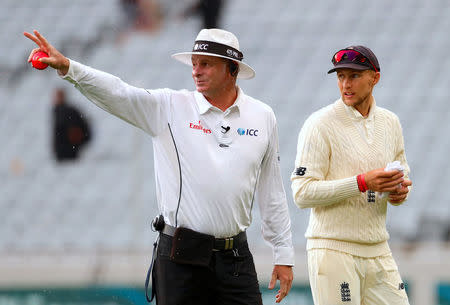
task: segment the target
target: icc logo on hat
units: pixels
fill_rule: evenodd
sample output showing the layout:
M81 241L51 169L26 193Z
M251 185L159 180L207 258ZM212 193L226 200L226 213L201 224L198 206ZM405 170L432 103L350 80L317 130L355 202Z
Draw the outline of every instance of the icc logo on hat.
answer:
M201 50L207 50L208 48L208 44L206 43L196 43L194 46L194 51Z

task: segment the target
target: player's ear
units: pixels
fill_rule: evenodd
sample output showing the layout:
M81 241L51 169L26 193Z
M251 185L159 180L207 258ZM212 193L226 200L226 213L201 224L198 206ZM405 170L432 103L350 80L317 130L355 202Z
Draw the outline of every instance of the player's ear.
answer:
M380 72L374 72L374 76L373 85L374 87L379 81L381 76Z

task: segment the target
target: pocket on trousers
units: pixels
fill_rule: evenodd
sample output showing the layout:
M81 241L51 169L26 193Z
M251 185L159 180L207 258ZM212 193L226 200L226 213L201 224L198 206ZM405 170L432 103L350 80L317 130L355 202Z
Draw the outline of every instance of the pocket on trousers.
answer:
M162 234L161 233L160 238L158 243L157 256L168 258L169 258L171 250L172 237Z
M324 275L326 274L328 269L327 269L325 257L326 253L321 249L312 249L307 251L308 259L308 265L309 273L316 276L320 275Z

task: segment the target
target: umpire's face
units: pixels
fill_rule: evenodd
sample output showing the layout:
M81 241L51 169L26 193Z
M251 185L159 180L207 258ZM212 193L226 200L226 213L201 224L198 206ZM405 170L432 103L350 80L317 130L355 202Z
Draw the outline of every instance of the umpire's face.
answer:
M372 95L372 91L374 86L376 85L380 78L380 73L370 70L357 70L346 68L336 69L338 86L340 90L342 100L347 106L351 106L357 109L361 104L368 103Z
M235 84L235 78L230 73L227 61L219 57L203 55L192 55L192 76L194 80L197 91L203 94L207 98L214 98L224 93L224 90L229 90L229 88L234 88Z

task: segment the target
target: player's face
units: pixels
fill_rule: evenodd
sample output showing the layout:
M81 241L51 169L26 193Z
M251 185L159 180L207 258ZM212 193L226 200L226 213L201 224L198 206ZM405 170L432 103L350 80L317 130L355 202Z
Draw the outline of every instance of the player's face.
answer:
M234 78L230 75L228 66L225 60L219 57L200 55L192 55L192 76L194 80L197 91L201 93L206 97L213 98L229 88L234 86Z
M352 106L358 110L365 105L369 104L372 93L373 88L378 81L380 77L380 73L370 70L365 70L361 71L347 68L337 69L337 80L343 102L348 106Z

